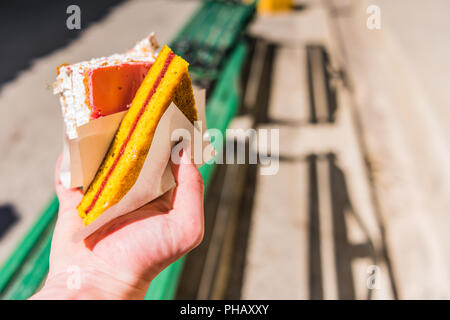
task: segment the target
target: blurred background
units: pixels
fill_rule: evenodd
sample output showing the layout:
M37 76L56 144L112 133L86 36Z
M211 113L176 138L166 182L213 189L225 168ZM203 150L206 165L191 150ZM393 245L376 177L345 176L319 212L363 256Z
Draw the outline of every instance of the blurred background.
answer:
M177 0L51 1L3 1L0 5L0 33L3 43L0 53L0 284L0 298L5 299L24 299L38 289L47 274L51 234L58 207L54 194L53 173L55 162L62 149L63 123L58 99L51 92L57 66L125 51L154 30L161 45L166 43L190 62L190 72L196 85L207 89L207 126L220 129L279 129L279 171L274 175L261 175L261 164L234 164L205 166L201 169L207 188L205 199L205 239L201 245L162 273L152 284L147 299L450 299L450 107L450 92L446 87L450 66L450 39L449 2L444 0L302 0L218 1ZM66 25L68 5L78 4L81 14L81 29L69 30ZM249 153L262 151L247 139L228 137L229 144L244 144Z

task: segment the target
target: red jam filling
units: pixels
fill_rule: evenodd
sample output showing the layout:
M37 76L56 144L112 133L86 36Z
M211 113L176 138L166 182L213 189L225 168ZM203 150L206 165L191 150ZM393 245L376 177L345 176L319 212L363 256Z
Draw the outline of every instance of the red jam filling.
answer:
M108 115L126 110L129 105L132 101L141 83L145 77L153 62L133 62L118 65L101 67L90 70L87 76L88 95L89 99L88 102L91 109L91 118L95 119L99 117Z

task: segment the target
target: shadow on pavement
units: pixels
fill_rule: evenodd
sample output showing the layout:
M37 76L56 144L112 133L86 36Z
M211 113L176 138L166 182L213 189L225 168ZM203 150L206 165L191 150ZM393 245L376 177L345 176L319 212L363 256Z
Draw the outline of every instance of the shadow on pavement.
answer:
M105 17L114 6L125 0L98 0L94 1L84 0L58 0L30 1L18 0L16 1L0 1L0 37L2 41L2 48L0 52L0 88L7 82L13 80L20 71L30 67L33 59L46 55L57 49L65 46L80 35L90 24ZM66 25L66 21L69 16L66 12L68 5L79 5L81 12L81 30L69 30Z
M11 228L12 227L19 221L19 216L14 207L10 204L3 204L5 205L0 205L0 240L4 237Z

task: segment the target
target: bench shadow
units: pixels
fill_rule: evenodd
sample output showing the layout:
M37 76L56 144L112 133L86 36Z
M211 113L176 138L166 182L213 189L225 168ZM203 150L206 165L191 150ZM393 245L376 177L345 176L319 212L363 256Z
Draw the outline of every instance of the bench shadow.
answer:
M319 198L319 190L325 187L318 174L318 166L327 168L327 191L331 205L331 213L332 237L334 256L329 258L335 264L337 299L356 299L355 276L353 266L355 259L364 258L374 264L387 260L384 253L376 251L368 231L358 213L353 206L345 172L340 166L336 154L330 152L321 154L312 153L305 156L295 157L280 156L279 163L306 163L308 175L300 178L306 181L308 188L308 216L309 220L308 231L308 259L305 263L308 271L308 291L310 299L322 299L326 297L323 268L321 237L321 210L325 210ZM252 214L258 176L258 166L249 164L245 171L245 188L240 198L232 201L238 203L239 218L235 227L230 263L226 267L229 271L226 287L221 297L225 299L241 299ZM212 235L212 228L228 165L223 165L218 167L205 202L206 233L204 242L187 257L177 294L177 299L197 299L200 280L205 262L205 258ZM245 105L242 100L240 114L252 114L255 120L254 127L263 124L279 124L268 116L271 82L273 78L274 61L278 50L278 45L259 39L250 39L251 46L249 57L253 56L256 43L263 44L265 53L261 63L261 76L258 80L254 105ZM331 84L332 76L329 71L329 58L323 46L310 46L307 61L310 69L309 80L310 87L314 82L314 73L321 72L321 80L325 81L326 104L320 117L315 112L315 101L311 101L311 117L307 120L309 124L334 123L338 107L335 88ZM365 237L356 244L351 243L349 234L356 225ZM250 66L245 64L243 78L243 91L245 96L249 80ZM321 59L325 62L318 68L312 68L312 55ZM367 299L371 298L372 290L367 289ZM350 226L348 222L349 217L356 223ZM314 99L312 90L310 99ZM389 273L390 282L394 282ZM385 247L384 241L380 246ZM292 123L294 127L299 123ZM211 288L215 287L213 282Z
M334 248L334 260L336 275L337 299L356 299L354 276L352 264L355 258L369 258L372 264L376 264L378 257L368 232L352 204L344 171L337 165L337 157L333 152L323 155L310 154L306 158L308 169L309 209L309 242L308 246L309 266L309 295L312 300L325 299L323 272L322 250L320 236L320 225L324 222L320 220L320 210L324 210L319 200L319 189L324 187L320 185L318 177L318 162L326 163L328 170L328 177L330 190L327 190L331 201L332 236ZM352 216L365 237L365 241L355 244L349 242L349 231L347 222L348 214ZM368 291L368 298L370 298L370 291Z

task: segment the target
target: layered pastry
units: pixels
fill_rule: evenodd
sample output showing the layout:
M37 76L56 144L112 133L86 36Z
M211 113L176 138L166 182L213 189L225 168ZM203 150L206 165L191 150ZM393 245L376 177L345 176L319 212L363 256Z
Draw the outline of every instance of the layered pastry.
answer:
M146 74L155 60L155 53L158 46L153 33L150 36L137 43L132 49L125 53L93 59L70 65L64 64L57 68L57 79L54 85L54 93L59 95L67 136L71 139L78 137L76 128L94 119L122 111L127 110Z
M188 63L180 57L174 54L168 47L164 46L138 89L129 109L122 121L110 147L93 181L89 187L78 207L79 214L84 220L84 224L88 225L109 208L119 202L135 183L141 170L151 145L156 128L162 116L172 101L173 101L192 123L197 119L197 114L191 81L188 72Z

